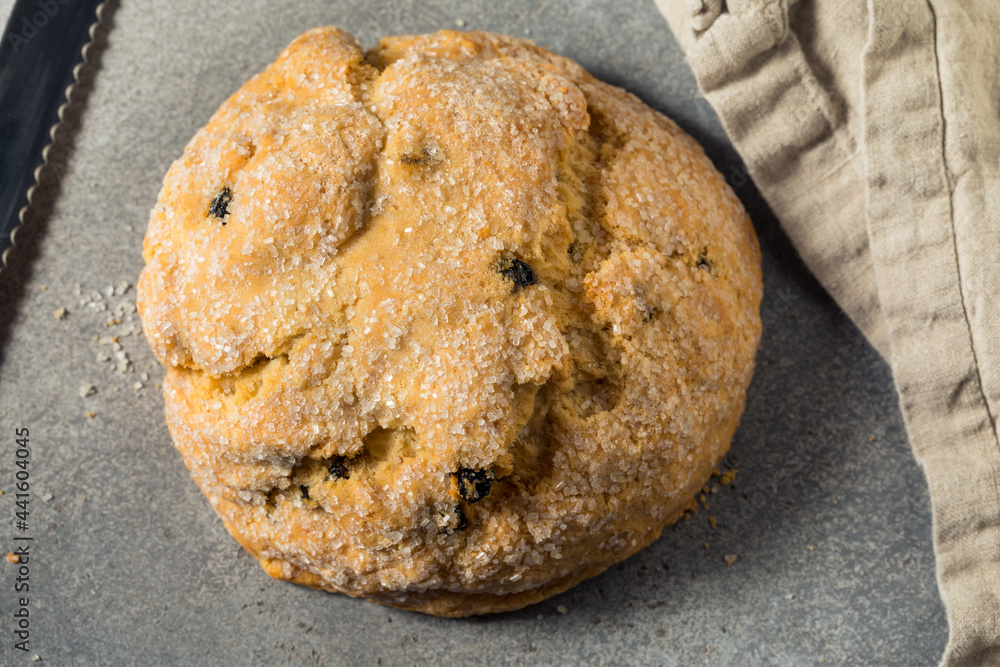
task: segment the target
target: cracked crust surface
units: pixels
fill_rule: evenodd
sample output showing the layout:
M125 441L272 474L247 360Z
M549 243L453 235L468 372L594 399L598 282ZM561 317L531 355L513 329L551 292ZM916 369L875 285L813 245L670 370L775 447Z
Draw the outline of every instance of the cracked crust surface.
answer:
M742 206L695 142L670 121L621 90L595 80L575 63L521 40L495 34L450 32L386 39L366 54L346 32L324 27L305 33L221 106L167 173L146 236L137 300L149 343L168 370L164 386L168 426L194 478L236 539L275 577L444 617L504 611L539 601L598 573L653 541L679 516L726 451L742 410L760 334L761 281L757 241Z

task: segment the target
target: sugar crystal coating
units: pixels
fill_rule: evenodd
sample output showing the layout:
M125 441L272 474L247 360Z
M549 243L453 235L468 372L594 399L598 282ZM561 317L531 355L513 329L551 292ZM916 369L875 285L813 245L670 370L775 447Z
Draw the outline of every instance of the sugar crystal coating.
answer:
M147 231L137 299L149 345L168 370L164 386L168 427L193 476L231 532L274 577L446 617L515 609L562 591L651 543L680 514L726 451L743 407L760 333L761 282L756 237L739 202L693 140L633 96L592 78L579 65L524 41L496 34L450 32L386 39L367 53L344 31L325 27L307 32L223 104L168 171ZM222 191L229 191L224 225L205 222Z

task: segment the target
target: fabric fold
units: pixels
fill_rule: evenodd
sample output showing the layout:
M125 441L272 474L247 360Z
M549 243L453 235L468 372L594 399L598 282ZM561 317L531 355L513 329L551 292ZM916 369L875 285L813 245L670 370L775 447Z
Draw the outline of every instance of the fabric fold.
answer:
M941 665L957 667L1000 663L1000 444L995 425L1000 399L1000 197L1000 4L951 0L902 0L893 4L871 0L815 0L791 5L783 0L733 0L711 24L695 30L683 6L670 0L657 1L682 45L706 97L713 106L756 183L810 269L891 365L912 448L926 475L932 499L938 582L949 620L949 641Z

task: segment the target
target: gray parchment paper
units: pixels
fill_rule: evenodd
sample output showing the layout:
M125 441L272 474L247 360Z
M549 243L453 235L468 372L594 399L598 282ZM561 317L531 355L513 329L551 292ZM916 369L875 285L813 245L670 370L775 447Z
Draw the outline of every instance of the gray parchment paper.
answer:
M386 3L308 0L291 4L230 0L161 2L126 0L112 4L75 106L71 110L9 269L0 274L0 500L0 550L11 551L15 534L33 536L30 564L30 652L13 649L16 566L0 559L0 664L20 664L37 654L46 665L386 664L931 665L938 659L946 639L945 620L935 587L928 498L923 476L911 457L887 366L809 275L747 178L653 3L640 0ZM764 247L764 336L747 408L726 464L739 470L733 486L707 496L705 508L626 562L550 601L514 613L466 620L441 620L272 581L231 538L193 484L169 439L157 384L162 377L130 311L138 273L145 222L167 167L219 104L301 32L324 23L346 28L368 46L384 35L451 29L483 29L524 36L577 60L597 76L637 94L698 138L750 210ZM28 531L15 529L15 428L30 428L31 501ZM120 351L129 371L115 370Z

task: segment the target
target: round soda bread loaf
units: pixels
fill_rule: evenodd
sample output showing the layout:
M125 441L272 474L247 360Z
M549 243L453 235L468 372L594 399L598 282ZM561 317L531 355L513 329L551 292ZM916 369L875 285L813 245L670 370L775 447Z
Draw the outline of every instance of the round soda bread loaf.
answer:
M575 63L525 41L495 34L450 32L386 39L366 53L347 32L325 27L305 33L223 104L168 171L147 230L137 299L149 344L168 370L163 388L169 429L195 480L235 538L276 578L446 617L513 610L563 591L641 549L678 518L726 452L742 411L760 334L761 279L757 241L744 209L693 139L628 93L596 80Z

